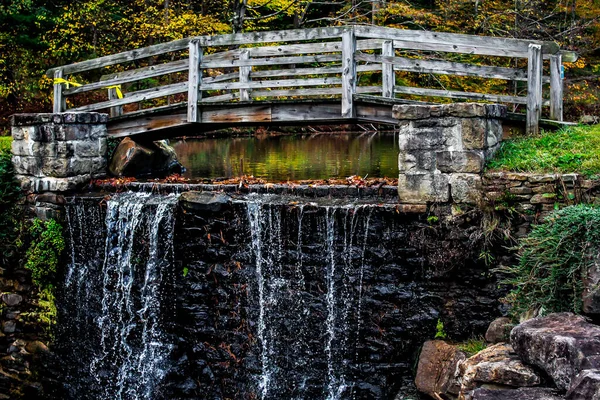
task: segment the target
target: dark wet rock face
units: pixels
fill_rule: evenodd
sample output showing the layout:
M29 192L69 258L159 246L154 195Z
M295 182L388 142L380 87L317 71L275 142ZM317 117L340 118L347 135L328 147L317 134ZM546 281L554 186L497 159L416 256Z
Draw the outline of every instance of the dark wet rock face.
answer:
M68 205L75 260L60 313L63 339L76 332L81 342L55 350L71 367L58 381L66 381L64 399L95 399L110 386L114 399L384 399L414 395L414 367L422 342L435 336L437 321L443 321L446 334L458 340L485 333L486 326L499 312L497 284L484 273L488 269L476 259L479 253L465 227L430 226L424 214L405 214L390 205L352 204L330 200L319 205L296 198L250 195L245 198L231 198L222 195L184 194L172 212L164 211L160 197L145 199L141 205L109 203L109 218L96 200L78 200L78 206ZM153 391L118 392L118 379L131 388L133 382L153 381ZM444 262L444 251L463 251L459 263ZM118 214L138 218L134 229ZM172 237L167 228L170 214L175 219ZM127 318L120 322L114 310L121 308ZM80 241L81 232L96 232ZM134 366L154 365L153 371ZM425 247L419 238L432 239ZM478 224L474 216L467 224Z
M572 381L581 371L600 368L600 327L586 322L584 318L570 313L557 313L544 317L536 318L525 322L514 328L511 333L511 342L516 352L524 362L538 367L545 371L553 380L557 387L563 390L569 389Z

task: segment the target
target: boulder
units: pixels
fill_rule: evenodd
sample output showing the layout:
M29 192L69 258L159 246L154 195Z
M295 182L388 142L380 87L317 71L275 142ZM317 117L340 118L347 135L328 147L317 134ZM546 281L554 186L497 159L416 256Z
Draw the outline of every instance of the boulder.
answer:
M582 311L587 314L594 315L600 315L600 254L595 259L594 263L589 268L583 281L584 286L582 296L583 298Z
M178 162L176 152L168 145L166 141L159 141L142 144L136 142L129 138L125 138L118 145L112 157L109 167L109 172L114 176L140 176L154 174L166 175L173 173L178 173L182 171L181 164Z
M600 327L589 323L582 317L574 314L565 312L532 319L524 322L513 329L511 333L511 343L517 353L524 362L539 367L551 377L558 388L564 390L569 389L572 380L583 370L600 368Z
M2 295L2 300L6 305L11 306L16 306L18 305L22 302L23 298L21 295L14 293L6 293Z
M434 398L440 398L440 394L449 393L457 395L459 391L459 386L455 376L458 363L466 359L466 355L456 347L440 340L434 340L424 342L419 359L415 383L418 390Z
M564 398L557 394L555 390L547 388L530 388L508 389L503 389L499 390L487 388L479 388L473 392L473 400L561 400Z
M26 344L25 349L27 352L32 354L45 353L49 351L48 347L43 343L43 342L35 340L37 341L33 341Z
M231 206L232 200L230 196L222 193L209 192L187 191L182 194L179 201L183 208L187 210L214 213L221 212Z
M568 391L566 397L567 400L600 400L600 370L596 369L592 369L588 370L584 370L572 380L571 386Z
M512 347L508 344L504 343L499 343L483 350L458 365L461 385L459 399L469 400L473 398L474 390L484 384L491 384L503 386L518 387L527 387L539 385L541 379L531 367L524 364L514 352Z
M600 120L597 116L589 115L582 115L579 121L580 124L585 124L589 125L598 124Z
M515 325L511 323L510 319L506 317L502 317L496 319L490 323L485 335L485 340L490 343L510 342L510 333L512 329Z

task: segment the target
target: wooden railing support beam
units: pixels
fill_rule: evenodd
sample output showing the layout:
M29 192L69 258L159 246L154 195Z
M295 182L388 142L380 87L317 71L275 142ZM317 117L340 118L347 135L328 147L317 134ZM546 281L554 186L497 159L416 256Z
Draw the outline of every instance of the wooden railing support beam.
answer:
M66 107L65 106L65 99L62 92L63 87L63 83L54 83L53 88L53 113L60 113L64 111ZM55 80L58 79L63 78L63 73L62 69L58 69L54 71L53 76Z
M390 63L384 62L382 64L382 96L388 98L393 98L394 94L395 78L394 65ZM393 41L384 41L382 45L382 56L387 57L394 57L394 52Z
M550 119L558 121L563 121L563 87L562 64L562 54L560 53L551 56L550 61Z
M201 68L202 56L202 50L197 39L189 42L189 65L188 88L188 102L187 106L188 110L187 117L188 122L200 122L200 115L198 107L198 103L202 96L200 88L202 79L202 72Z
M251 66L239 66L239 82L242 84L250 82L250 76ZM247 89L239 89L239 95L240 101L249 101L250 97L249 90ZM245 49L240 51L239 60L249 60L249 51Z
M526 133L532 135L539 133L539 122L541 117L542 101L542 72L543 60L542 47L537 44L529 44L528 71L528 82L527 105Z
M342 34L342 94L341 115L345 118L356 118L356 111L353 106L353 97L356 92L356 83L357 77L356 62L354 58L356 51L356 38L353 29L347 29Z

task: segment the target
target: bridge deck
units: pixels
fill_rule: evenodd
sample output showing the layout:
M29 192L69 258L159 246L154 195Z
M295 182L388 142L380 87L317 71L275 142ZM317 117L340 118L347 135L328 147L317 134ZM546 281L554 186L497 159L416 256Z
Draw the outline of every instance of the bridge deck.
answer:
M188 38L51 69L46 73L54 79L54 112L106 110L110 112L109 133L114 136L141 135L149 139L172 135L183 129L203 131L238 125L343 124L359 122L394 123L391 113L392 105L406 103L400 96L461 99L526 105L528 132L537 132L544 106L549 106L550 118L562 121L562 61L574 61L575 53L561 52L555 43L513 39L359 26L267 32L261 32ZM407 72L435 75L453 75L521 82L526 95L513 95L466 92L398 85L400 75ZM511 65L516 58L521 69L448 61L442 55L452 53L509 58ZM81 98L81 93L104 91L107 100L94 96ZM548 63L549 76L542 75L545 59ZM544 84L549 84L548 100L544 100ZM67 108L66 96L71 96L74 107Z

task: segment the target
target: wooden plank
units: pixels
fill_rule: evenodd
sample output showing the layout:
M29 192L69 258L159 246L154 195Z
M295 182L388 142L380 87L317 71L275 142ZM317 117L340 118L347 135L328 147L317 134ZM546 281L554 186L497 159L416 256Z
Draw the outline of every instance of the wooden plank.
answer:
M526 98L522 97L503 95L486 94L470 92L465 92L444 90L436 89L420 88L400 86L395 86L395 93L423 96L438 97L444 97L460 99L467 99L481 101L490 101L503 103L526 104L527 102Z
M138 110L125 113L118 117L110 118L109 124L115 123L118 121L130 120L155 115L164 115L169 114L180 113L187 110L187 102L181 102L177 103L173 103L168 105L160 106Z
M251 92L253 97L297 97L310 96L333 95L341 95L342 91L342 87L332 87L330 88L320 88L298 89L276 90L260 90ZM381 93L381 86L360 86L356 88L358 93Z
M54 83L53 88L53 113L60 113L66 110L63 106L64 99L63 96L63 84L59 83ZM53 77L55 80L63 78L63 69L58 69L53 72Z
M273 104L271 114L271 122L285 122L290 123L306 121L315 121L340 120L341 107L340 104L328 104L320 103L314 104L292 103L284 103L280 104Z
M401 57L389 57L372 54L367 54L358 52L355 56L355 60L377 63L382 63L393 64L395 70L419 73L427 73L464 76L523 81L527 81L527 74L525 70L504 67L486 66L437 60L412 59Z
M322 78L298 79L276 80L248 81L250 82L233 82L210 84L203 85L201 90L226 90L249 89L267 88L284 87L305 86L332 85L339 85L343 82L341 78L333 77L324 77Z
M189 83L185 82L178 83L129 93L124 94L125 98L106 101L87 105L72 109L69 111L91 111L110 108L116 106L147 100L187 92Z
M405 30L373 26L355 26L356 37L365 38L391 40L399 40L419 43L440 44L448 44L454 46L475 46L492 50L496 50L498 54L489 54L492 55L504 56L507 52L513 54L522 54L527 53L529 45L533 43L541 46L544 54L554 54L559 51L559 47L556 43L530 40L471 35L441 32L437 32L418 30Z
M534 135L539 133L539 120L541 119L542 97L542 83L541 79L542 75L543 60L542 55L542 46L535 44L531 44L529 47L528 70L528 78L527 112L526 131L527 134Z
M344 30L349 28L343 27L324 27L320 28L300 29L274 31L241 33L212 36L205 36L197 37L201 46L206 47L226 46L235 45L242 45L250 43L268 43L297 41L320 40L339 38Z
M562 54L560 53L551 56L550 61L550 118L552 120L563 121L563 93L562 58Z
M271 105L253 105L253 106L230 108L232 107L222 108L202 108L201 110L203 123L266 123L271 122Z
M70 74L96 69L108 66L136 60L166 53L187 49L188 45L192 38L186 38L170 42L158 44L133 50L123 52L67 65L62 67L57 67L63 69L63 73ZM45 73L51 77L53 73L57 68L51 68Z
M369 104L359 103L355 105L357 112L357 117L360 121L378 123L384 123L389 124L396 125L398 124L398 120L392 116L392 107L388 105L380 104Z
M562 61L565 62L572 63L577 61L579 57L578 53L572 51L568 51L562 50L559 52L562 56Z
M188 89L188 112L187 114L188 122L199 122L198 102L202 97L201 87L202 73L200 66L202 62L202 49L200 46L198 41L195 40L189 43L189 66Z
M353 96L356 92L356 81L357 77L356 62L354 56L356 52L356 39L353 30L345 30L342 35L342 99L341 114L343 118L355 118L355 111L353 108Z
M215 61L207 62L203 63L202 67L203 69L210 68L227 68L245 66L270 66L288 64L322 63L325 62L340 62L342 57L338 54L322 54L320 55L299 56L283 57L259 58L252 58L245 60Z
M236 92L234 93L230 93L226 94L207 97L203 97L201 101L201 103L205 103L218 102L234 100L239 98L239 94L240 93Z
M382 72L382 96L385 97L390 98L394 97L393 90L395 83L395 79L394 64L383 61L381 64ZM384 41L382 45L382 56L387 58L394 58L394 50L392 41Z
M120 116L123 114L123 106L116 106L110 108L110 117L112 118ZM109 89L108 90L108 99L111 100L117 99L120 97L117 95L117 91L116 88L111 88Z
M119 121L113 122L109 122L107 128L109 136L116 138L124 137L139 134L143 134L147 135L158 130L191 125L187 121L187 114L170 114L168 115L157 115Z
M342 68L340 64L339 66L333 66L313 68L296 68L272 70L254 71L251 72L250 76L254 78L276 77L287 76L317 75L336 74L342 74ZM370 64L368 65L357 65L357 72L373 72L381 70L381 65Z
M239 82L242 84L247 84L250 80L250 72L253 67L243 66L239 66ZM240 101L249 101L250 97L248 89L242 89L242 87L239 91L239 95ZM248 50L242 50L239 56L240 60L246 60L250 59Z

